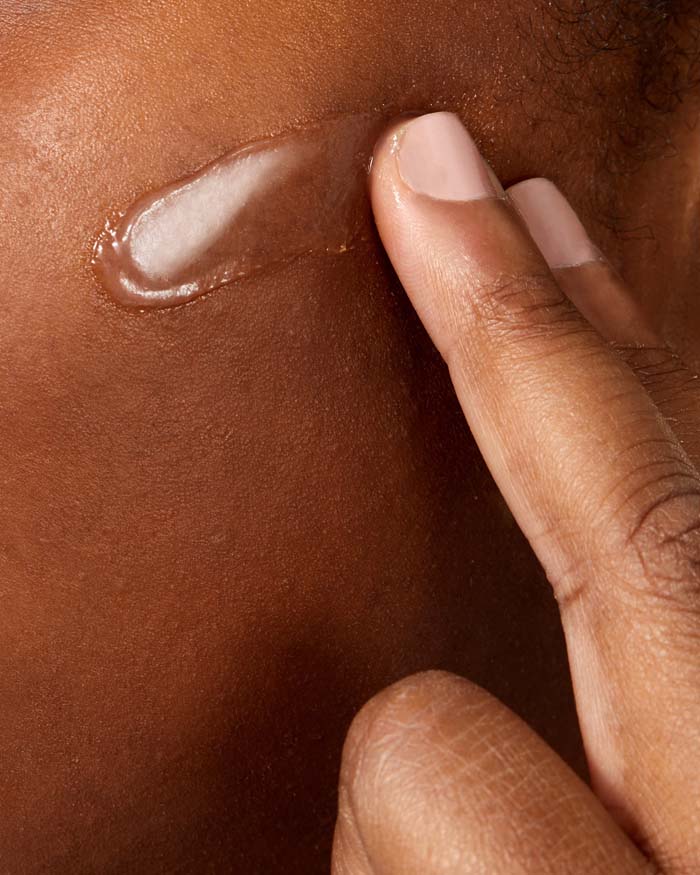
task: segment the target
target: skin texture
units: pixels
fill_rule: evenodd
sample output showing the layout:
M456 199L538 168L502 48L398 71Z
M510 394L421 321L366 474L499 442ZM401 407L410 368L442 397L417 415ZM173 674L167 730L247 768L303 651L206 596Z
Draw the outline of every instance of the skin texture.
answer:
M693 875L700 859L700 795L698 755L700 708L698 625L700 590L698 569L700 490L699 457L700 381L648 323L630 317L636 303L621 278L591 245L566 201L546 179L534 179L503 192L473 182L484 163L458 118L438 112L402 124L375 152L371 178L372 203L381 237L410 298L447 365L462 409L494 478L548 575L559 604L593 792L515 715L481 688L446 673L428 672L408 678L376 696L355 718L343 754L333 872L339 875L476 875L480 873Z
M651 113L638 96L635 50L550 66L555 22L537 3L449 4L390 3L183 3L4 3L0 10L0 108L2 112L0 414L0 789L3 800L0 859L8 872L327 872L340 750L351 716L370 695L400 677L425 668L447 668L485 686L521 715L579 772L584 768L557 611L542 573L471 440L442 361L407 303L376 240L342 256L315 256L174 311L136 314L118 309L98 287L89 266L90 248L107 215L241 144L338 112L451 108L460 113L504 182L546 172L566 191L599 244L631 279L644 307L693 363L700 357L693 330L698 316L689 276L695 260L693 202L697 190L691 98L666 117ZM649 141L675 144L622 176L609 171L626 154L614 139L630 100L647 124ZM650 227L661 247L633 232Z

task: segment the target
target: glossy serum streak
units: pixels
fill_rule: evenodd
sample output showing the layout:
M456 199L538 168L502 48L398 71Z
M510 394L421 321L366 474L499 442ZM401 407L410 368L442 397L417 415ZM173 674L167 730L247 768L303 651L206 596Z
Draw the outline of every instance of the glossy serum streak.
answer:
M243 146L206 166L192 176L140 197L115 223L109 221L94 248L93 265L100 282L120 304L138 308L161 308L179 305L255 273L273 268L308 252L344 252L370 225L370 210L365 187L373 144L384 123L380 114L367 113L333 118L291 133Z

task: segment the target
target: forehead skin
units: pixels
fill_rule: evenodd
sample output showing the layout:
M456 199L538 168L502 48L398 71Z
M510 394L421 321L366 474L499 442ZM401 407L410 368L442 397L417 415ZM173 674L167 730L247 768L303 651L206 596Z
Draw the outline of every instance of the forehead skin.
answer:
M0 494L0 790L3 801L0 858L10 872L326 872L334 806L334 788L342 735L354 710L379 687L413 670L445 667L480 681L523 714L577 767L581 760L557 618L544 581L487 474L454 402L446 373L400 293L375 240L345 255L311 257L174 310L140 314L119 309L97 286L89 266L90 248L107 215L241 144L338 112L443 108L460 110L504 180L547 171L582 205L608 125L603 106L589 100L585 120L561 107L537 69L550 24L536 3L314 2L10 2L0 10L0 94L2 185L0 189Z

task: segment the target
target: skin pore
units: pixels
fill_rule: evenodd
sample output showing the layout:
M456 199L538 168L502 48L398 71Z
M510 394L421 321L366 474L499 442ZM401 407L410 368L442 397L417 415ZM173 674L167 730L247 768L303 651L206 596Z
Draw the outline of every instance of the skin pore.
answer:
M0 489L0 739L2 810L0 857L8 872L326 872L332 834L340 750L351 716L370 695L399 677L425 668L449 669L485 686L521 715L576 769L584 771L557 610L542 574L469 437L443 364L406 301L375 238L343 255L315 254L173 310L137 313L121 309L98 287L89 256L106 216L242 145L340 113L440 109L459 111L500 178L509 183L541 173L553 178L575 204L595 241L608 253L692 367L700 358L692 273L696 266L697 137L691 96L660 114L639 86L641 49L633 43L609 54L583 50L589 21L564 21L538 2L455 3L379 2L27 3L12 1L0 10L0 103L3 118L0 373L2 379Z

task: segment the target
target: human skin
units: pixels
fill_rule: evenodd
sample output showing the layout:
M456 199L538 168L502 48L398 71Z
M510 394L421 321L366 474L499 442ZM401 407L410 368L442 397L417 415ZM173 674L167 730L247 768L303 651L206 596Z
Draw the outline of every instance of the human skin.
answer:
M183 3L5 3L0 10L1 219L0 464L0 788L3 800L0 859L7 872L325 872L328 867L340 749L351 716L370 695L405 674L428 668L448 669L482 684L527 720L575 769L584 769L558 615L542 573L469 436L444 366L406 300L376 239L340 256L315 255L175 310L138 314L115 306L98 286L89 265L91 247L107 215L239 145L336 113L380 108L387 113L446 108L459 112L505 183L541 173L555 179L577 207L595 239L632 282L642 305L693 365L698 359L693 204L698 186L691 98L660 117L639 96L636 50L577 57L575 63L546 65L558 25L538 3L450 4L389 3ZM616 143L629 115L644 120L643 162Z
M513 712L475 685L447 673L425 672L404 680L375 696L353 722L344 751L333 859L333 875L454 875L507 872L511 875L693 875L700 859L700 702L698 628L700 593L698 569L700 491L699 456L700 385L697 378L640 314L633 294L591 241L565 198L548 179L529 179L504 191L490 179L478 150L456 115L439 112L398 124L375 151L371 177L372 202L381 237L410 298L445 361L466 418L498 485L545 569L558 600L592 786L588 787Z

